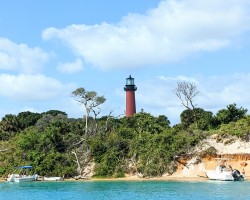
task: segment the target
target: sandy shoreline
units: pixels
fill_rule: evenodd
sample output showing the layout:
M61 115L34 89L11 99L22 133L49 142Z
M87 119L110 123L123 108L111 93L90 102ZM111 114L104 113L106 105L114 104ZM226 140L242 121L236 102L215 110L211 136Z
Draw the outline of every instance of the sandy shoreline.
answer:
M71 181L75 182L86 181L149 181L153 180L158 181L202 181L209 180L205 177L176 177L172 176L164 177L160 177L144 178L140 178L136 176L127 176L129 177L119 178L99 178L81 179L77 180L73 178L68 179L64 179L64 181ZM7 180L4 178L0 178L0 182L4 182ZM39 181L41 181L40 179Z
M162 177L146 178L140 178L132 177L128 177L126 178L114 178L98 179L90 179L93 181L204 181L208 180L207 178L203 177Z
M131 176L133 177L115 178L93 178L86 180L82 179L76 180L73 178L69 179L65 179L64 181L73 182L83 182L100 181L184 181L191 182L195 181L195 182L199 181L201 182L208 181L209 179L205 177L176 177L170 176L166 177L162 177L144 178L135 177ZM7 181L3 178L0 178L0 182L4 182ZM250 179L250 177L246 177L245 181L249 181Z
M203 178L183 178L177 177L179 178L102 178L104 179L99 178L95 178L87 180L81 179L82 180L68 179L62 180L65 182L82 182L105 181L205 181L209 179ZM0 179L0 182L6 182L6 180L4 179ZM53 182L51 181L41 181L44 182Z

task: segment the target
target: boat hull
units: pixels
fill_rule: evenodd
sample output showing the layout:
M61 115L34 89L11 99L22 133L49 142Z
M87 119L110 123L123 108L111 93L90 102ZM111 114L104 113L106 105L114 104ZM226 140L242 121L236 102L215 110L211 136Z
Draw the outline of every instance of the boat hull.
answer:
M211 170L206 172L207 177L211 180L216 180L229 181L233 181L235 180L233 176L232 177L232 173L228 172L218 172L214 170Z
M61 177L44 177L43 180L46 181L61 181L64 179Z
M206 172L206 176L211 180L231 181L240 181L244 180L244 176L240 174L239 170L235 169L233 169L231 165L227 162L231 159L225 158L216 158L217 164L217 166L215 170L207 170Z
M26 175L20 176L16 174L12 174L8 179L7 177L7 182L17 182L15 183L24 182L29 182L36 181L37 179L37 175L27 176Z

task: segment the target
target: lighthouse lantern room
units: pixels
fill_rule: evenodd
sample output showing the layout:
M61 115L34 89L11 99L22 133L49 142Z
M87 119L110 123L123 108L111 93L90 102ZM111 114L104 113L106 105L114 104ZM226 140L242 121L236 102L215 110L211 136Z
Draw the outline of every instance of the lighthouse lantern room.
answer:
M134 84L134 78L131 77L131 74L126 80L126 84L124 88L124 89L126 92L126 116L128 117L136 113L136 109L135 96L135 92L137 89L137 88Z

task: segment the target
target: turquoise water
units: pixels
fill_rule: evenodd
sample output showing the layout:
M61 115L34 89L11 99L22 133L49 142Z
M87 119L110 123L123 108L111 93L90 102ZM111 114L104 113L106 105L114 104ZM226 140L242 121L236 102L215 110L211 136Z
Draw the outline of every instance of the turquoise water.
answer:
M0 183L0 200L45 200L43 199L52 200L86 200L91 199L95 200L100 199L104 200L111 199L126 199L139 200L143 199L146 200L153 199L158 200L162 199L185 200L205 200L210 199L215 200L240 199L250 199L250 182L247 181L243 182L219 182L215 181L195 182L160 181L135 181L131 182L127 181L104 181L82 182L68 182L41 182L19 183Z

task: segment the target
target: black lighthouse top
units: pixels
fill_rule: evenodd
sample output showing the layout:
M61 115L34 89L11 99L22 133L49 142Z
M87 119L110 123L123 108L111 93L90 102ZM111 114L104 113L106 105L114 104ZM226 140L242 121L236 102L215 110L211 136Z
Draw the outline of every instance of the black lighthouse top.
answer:
M125 91L132 90L132 91L136 91L137 89L137 88L134 84L134 78L131 77L131 75L127 78L126 79L126 84L124 88Z

